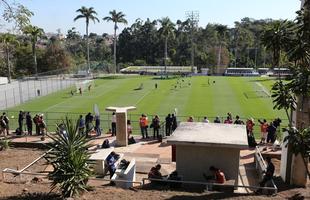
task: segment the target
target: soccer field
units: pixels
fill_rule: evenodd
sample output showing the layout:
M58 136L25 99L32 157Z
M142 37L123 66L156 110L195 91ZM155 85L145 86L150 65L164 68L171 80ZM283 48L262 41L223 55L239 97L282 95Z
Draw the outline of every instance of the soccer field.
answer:
M89 112L93 112L93 105L97 104L102 115L101 120L109 122L110 114L104 110L108 106L136 106L137 110L131 111L129 117L133 121L137 121L140 114L145 113L150 117L155 114L160 115L162 122L168 113L172 113L177 109L178 120L185 121L188 116L194 116L195 121L201 121L203 116L206 116L213 121L214 117L219 116L225 118L228 111L231 112L234 118L237 115L244 119L252 116L255 120L265 118L269 120L279 117L283 119L285 115L283 111L273 110L272 98L269 98L271 85L275 82L271 79L256 77L214 77L202 76L183 78L176 78L163 80L157 79L151 76L122 76L118 77L108 77L95 80L94 85L90 91L85 91L82 95L78 94L71 96L70 92L72 88L33 100L13 108L8 111L10 116L13 115L17 116L17 110L31 111L32 115L36 113L44 113L49 126L49 121L57 121L66 115L66 113L76 113L68 115L75 118L79 114L85 114ZM144 85L142 89L138 90L141 84ZM155 90L155 83L159 85Z

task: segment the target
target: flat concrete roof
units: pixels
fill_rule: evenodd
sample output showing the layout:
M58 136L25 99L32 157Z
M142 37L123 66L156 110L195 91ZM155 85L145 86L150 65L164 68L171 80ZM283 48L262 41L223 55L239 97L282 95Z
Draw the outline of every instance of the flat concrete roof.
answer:
M222 147L233 148L241 148L248 147L246 128L246 126L244 125L225 124L215 123L191 122L181 122L180 124L174 132L172 136L168 137L167 142L169 144L181 145L206 146Z

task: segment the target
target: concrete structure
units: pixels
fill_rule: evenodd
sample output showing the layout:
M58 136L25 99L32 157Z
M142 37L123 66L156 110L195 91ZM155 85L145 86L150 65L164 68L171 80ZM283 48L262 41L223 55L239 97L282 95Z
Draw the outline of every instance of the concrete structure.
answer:
M106 149L100 149L98 150L90 156L90 160L95 162L94 165L94 171L96 175L105 175L105 171L106 173L107 169L105 169L105 161L108 156L114 149L115 148L110 148Z
M135 159L131 159L130 163L126 169L125 170L121 169L117 169L115 172L115 173L111 179L112 181L115 180L116 187L119 187L127 189L134 186L133 182L137 181L136 180L136 164ZM117 180L121 180L122 181L117 181ZM125 182L120 182L123 181ZM126 182L127 181L129 182Z
M240 155L240 149L248 147L247 140L246 127L243 125L233 125L209 123L193 122L182 122L170 138L168 138L167 142L176 146L176 169L181 176L183 176L183 180L188 181L205 181L203 174L212 175L209 169L210 166L214 166L221 169L225 174L227 180L235 180L235 184L238 184L239 161Z
M136 109L136 107L131 106L129 107L108 107L107 106L106 111L110 111L115 112L116 116L116 146L126 146L128 145L128 141L127 124L127 111Z

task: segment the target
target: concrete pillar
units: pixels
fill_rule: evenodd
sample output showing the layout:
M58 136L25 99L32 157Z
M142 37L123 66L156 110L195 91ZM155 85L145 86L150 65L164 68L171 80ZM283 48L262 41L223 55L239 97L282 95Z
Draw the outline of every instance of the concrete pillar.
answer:
M116 145L119 146L126 146L128 145L128 141L127 124L127 111L134 110L137 108L132 106L131 106L129 107L108 107L107 106L106 111L110 111L115 112L116 116Z
M116 145L119 146L126 146L128 145L128 141L127 124L127 112L116 112Z

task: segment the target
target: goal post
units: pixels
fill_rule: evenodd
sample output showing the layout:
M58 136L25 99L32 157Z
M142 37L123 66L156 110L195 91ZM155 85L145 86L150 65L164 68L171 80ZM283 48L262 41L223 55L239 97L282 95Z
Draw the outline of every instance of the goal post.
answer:
M80 87L82 91L83 91L87 90L90 85L93 85L93 80L83 80L85 81L80 81L76 83L75 84L76 88L76 92L79 93L79 92Z

